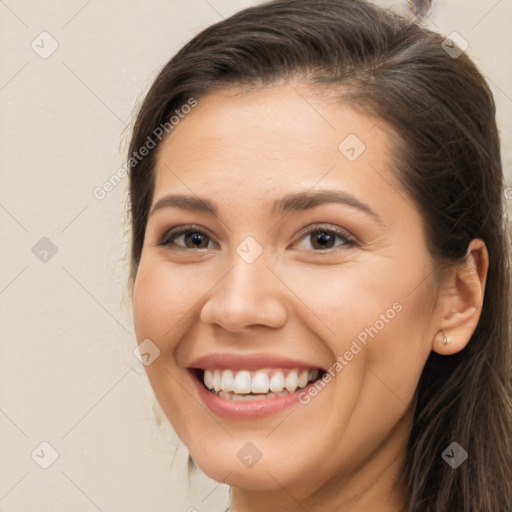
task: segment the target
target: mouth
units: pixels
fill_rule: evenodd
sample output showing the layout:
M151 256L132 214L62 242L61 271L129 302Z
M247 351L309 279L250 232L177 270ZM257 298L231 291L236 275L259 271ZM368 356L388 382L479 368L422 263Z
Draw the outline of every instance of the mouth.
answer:
M207 391L222 399L233 401L254 401L271 400L276 398L294 394L320 379L326 371L318 368L263 368L255 370L239 370L211 368L206 369L190 368L191 373Z

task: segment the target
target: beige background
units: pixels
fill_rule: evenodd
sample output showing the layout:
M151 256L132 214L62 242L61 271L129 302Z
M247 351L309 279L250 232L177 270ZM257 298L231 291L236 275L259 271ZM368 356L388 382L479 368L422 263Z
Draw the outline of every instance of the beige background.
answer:
M0 224L2 232L2 257L0 269L0 302L2 327L0 440L0 511L153 511L217 511L225 501L228 489L196 473L187 484L186 453L165 421L158 428L153 411L154 399L145 374L131 352L136 346L126 285L128 240L124 212L126 178L100 201L93 196L93 190L108 180L122 164L121 146L135 101L175 51L201 29L258 0L42 1L2 1L2 63L0 75L2 185L0 195ZM426 25L447 35L455 30L469 42L468 52L487 76L495 94L503 143L503 158L511 182L512 78L510 69L512 2L508 0L438 0ZM404 11L403 2L377 1ZM51 463L54 452L59 456L46 470L40 466ZM47 57L52 45L58 44L57 50Z

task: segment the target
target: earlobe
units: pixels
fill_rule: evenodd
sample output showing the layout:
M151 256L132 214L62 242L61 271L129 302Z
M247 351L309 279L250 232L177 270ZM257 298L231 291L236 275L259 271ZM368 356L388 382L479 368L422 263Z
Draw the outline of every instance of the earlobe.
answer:
M488 267L488 253L484 242L478 239L473 239L468 247L464 264L449 271L443 279L440 302L442 316L432 343L432 350L441 355L451 355L465 348L477 326L480 316L483 304L485 285Z
M452 338L447 336L443 330L440 330L436 335L436 342L437 344L441 344L445 346L451 343L452 342Z

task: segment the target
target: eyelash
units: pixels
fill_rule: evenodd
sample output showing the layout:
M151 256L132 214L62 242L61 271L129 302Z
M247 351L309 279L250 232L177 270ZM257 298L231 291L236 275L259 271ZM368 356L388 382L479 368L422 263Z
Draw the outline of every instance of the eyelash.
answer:
M328 229L318 225L313 225L306 230L301 236L300 240L313 233L325 233L336 236L343 240L343 243L335 247L319 250L312 250L315 252L324 253L340 249L341 247L350 248L354 247L358 245L356 239L343 229L330 227ZM162 246L166 246L173 250L196 251L201 251L206 248L196 249L179 246L173 243L176 238L184 234L191 233L196 233L205 236L212 242L211 237L202 229L198 226L192 225L184 225L172 229L165 234L163 240L157 245Z

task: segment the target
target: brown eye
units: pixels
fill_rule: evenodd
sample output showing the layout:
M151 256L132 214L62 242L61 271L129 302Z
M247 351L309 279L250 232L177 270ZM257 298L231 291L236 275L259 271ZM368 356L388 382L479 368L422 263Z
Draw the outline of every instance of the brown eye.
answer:
M206 248L208 244L208 237L205 235L195 231L194 231L183 234L185 246L188 248Z
M318 232L314 232L310 234L311 239L313 247L319 249L328 249L332 248L335 241L335 235L324 231L320 231Z
M202 231L188 227L184 227L169 231L163 241L158 245L167 246L170 248L185 249L207 249L210 242L213 243L208 235Z
M354 238L351 237L348 233L343 230L329 228L329 229L318 227L313 227L302 236L301 240L308 239L311 246L314 250L327 250L336 249L339 247L344 247L346 248L355 246L357 244ZM342 243L337 243L338 239Z

